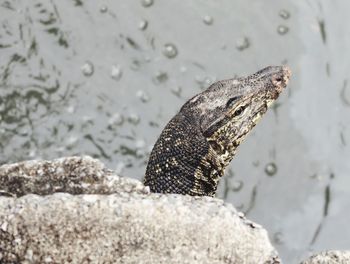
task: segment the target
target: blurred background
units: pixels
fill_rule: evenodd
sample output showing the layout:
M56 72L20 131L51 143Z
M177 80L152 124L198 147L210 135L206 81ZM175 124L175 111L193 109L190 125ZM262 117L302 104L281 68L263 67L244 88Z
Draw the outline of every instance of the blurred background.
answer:
M181 1L169 0L101 1L83 0L0 0L0 164L30 159L48 159L73 155L92 155L122 175L142 179L150 150L165 125L186 100L217 80L250 74L268 65L288 64L294 73L286 91L240 147L237 155L220 184L219 197L234 205L268 230L271 239L286 263L293 263L316 251L327 249L350 249L349 213L350 203L350 28L350 2L345 0L307 0L303 1L251 0L196 0Z

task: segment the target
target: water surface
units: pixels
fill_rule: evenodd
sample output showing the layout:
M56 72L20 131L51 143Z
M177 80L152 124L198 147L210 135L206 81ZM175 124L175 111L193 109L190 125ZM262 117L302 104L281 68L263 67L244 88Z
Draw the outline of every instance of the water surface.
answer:
M123 175L142 179L149 152L164 126L186 100L216 80L249 74L269 65L287 64L292 68L293 76L288 89L243 144L221 183L218 196L233 204L269 230L271 239L286 263L294 263L312 252L330 248L350 249L349 213L345 208L350 208L350 161L350 111L349 54L350 38L348 13L350 2L344 0L274 1L228 1L186 1L164 0L122 1L38 0L34 1L14 0L10 1L0 0L0 163L42 158L49 159L71 155L90 155L99 159Z

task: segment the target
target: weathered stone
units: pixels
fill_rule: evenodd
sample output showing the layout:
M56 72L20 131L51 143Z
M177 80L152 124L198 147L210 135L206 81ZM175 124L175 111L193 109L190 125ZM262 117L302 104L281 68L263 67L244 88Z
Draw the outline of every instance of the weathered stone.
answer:
M350 251L342 251L333 250L329 251L325 251L314 255L308 259L302 262L301 264L346 264L350 263Z
M58 192L66 192L72 194L110 194L118 192L149 193L149 189L137 180L117 176L113 171L108 169L99 161L88 156L84 157L70 157L58 159L51 161L45 161L39 160L28 161L7 165L0 166L0 195L19 197L29 193L41 195L46 195Z
M176 195L151 194L140 182L120 177L105 169L101 163L90 158L66 158L53 161L26 162L0 167L0 179L2 191L10 196L0 196L0 263L166 263L279 263L275 249L271 246L266 230L243 217L230 205L221 200L207 197L195 197ZM15 188L10 185L16 183ZM67 193L53 193L57 191Z

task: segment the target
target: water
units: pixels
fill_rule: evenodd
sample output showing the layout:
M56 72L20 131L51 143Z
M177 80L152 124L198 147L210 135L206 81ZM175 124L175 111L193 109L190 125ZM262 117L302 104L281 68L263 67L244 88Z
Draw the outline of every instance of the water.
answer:
M242 51L248 48L249 48L250 44L250 42L248 38L246 37L240 37L242 38L238 38L236 42L236 48L240 51Z
M139 22L139 26L138 26L140 30L146 30L148 26L148 21L146 20L142 20Z
M221 181L218 196L233 204L248 216L269 230L270 237L286 263L295 263L312 252L330 248L349 249L350 233L348 226L350 198L349 190L350 180L350 115L349 54L350 36L348 32L350 3L346 1L263 1L201 1L150 0L97 2L76 0L50 1L0 0L0 163L4 163L37 158L49 159L69 155L89 155L101 159L109 167L129 177L142 179L150 150L165 125L186 100L216 80L248 74L268 65L287 63L294 72L288 89L241 146L226 175ZM176 52L164 46L168 43L174 45Z
M270 163L266 165L265 169L265 173L269 176L274 176L277 172L277 167L275 163Z
M288 27L283 25L279 25L277 28L277 32L281 35L284 35L288 33L289 29Z
M110 74L111 78L117 81L119 81L121 79L123 71L122 70L121 66L117 65L112 65L111 68L111 72Z
M92 76L94 72L94 68L93 64L89 61L88 61L86 62L85 62L83 66L81 68L83 75L86 75L84 76L88 77Z
M290 14L289 11L282 9L281 11L280 9L279 15L280 17L286 20L290 18Z
M175 45L170 43L166 43L168 44L165 44L163 48L163 53L165 57L166 55L166 57L171 59L176 57L178 53L178 51Z
M203 18L203 22L207 25L212 25L214 21L213 17L212 17L209 15L205 15Z
M153 5L154 3L154 1L152 0L141 0L142 6L147 7L149 7Z

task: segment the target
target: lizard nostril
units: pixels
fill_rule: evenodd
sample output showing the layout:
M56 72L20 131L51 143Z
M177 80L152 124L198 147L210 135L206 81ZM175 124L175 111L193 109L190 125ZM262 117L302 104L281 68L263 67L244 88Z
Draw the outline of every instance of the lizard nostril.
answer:
M275 81L280 82L282 82L282 78L281 77L277 77L275 80Z

